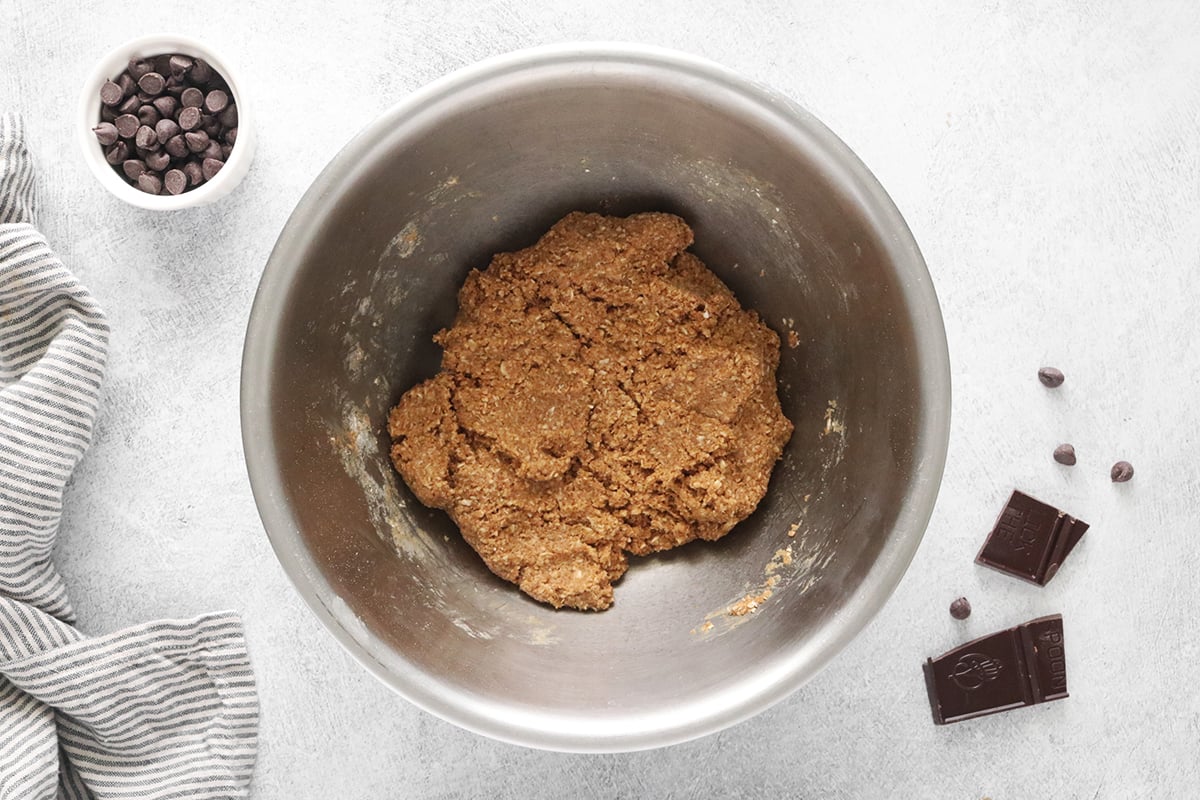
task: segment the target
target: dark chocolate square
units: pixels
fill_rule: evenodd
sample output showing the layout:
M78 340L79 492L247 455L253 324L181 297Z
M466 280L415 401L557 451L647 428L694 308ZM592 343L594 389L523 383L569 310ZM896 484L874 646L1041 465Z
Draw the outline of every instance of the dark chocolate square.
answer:
M1062 563L1087 530L1089 525L1019 491L1014 491L979 553L976 562L1039 585L1045 585L1057 572Z
M1054 615L1033 620L1016 627L973 640L936 658L927 659L923 669L935 724L946 724L1067 697L1065 656L1061 615Z

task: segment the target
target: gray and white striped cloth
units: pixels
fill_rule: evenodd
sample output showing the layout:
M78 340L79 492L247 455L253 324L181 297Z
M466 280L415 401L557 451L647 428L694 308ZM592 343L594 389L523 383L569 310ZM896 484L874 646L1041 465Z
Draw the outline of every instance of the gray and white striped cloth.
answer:
M55 798L224 798L245 796L256 756L258 703L240 620L233 612L149 623L102 636L86 636L77 629L66 589L50 558L59 523L64 485L91 441L107 354L109 326L97 302L55 256L32 224L33 174L19 119L0 115L0 800Z

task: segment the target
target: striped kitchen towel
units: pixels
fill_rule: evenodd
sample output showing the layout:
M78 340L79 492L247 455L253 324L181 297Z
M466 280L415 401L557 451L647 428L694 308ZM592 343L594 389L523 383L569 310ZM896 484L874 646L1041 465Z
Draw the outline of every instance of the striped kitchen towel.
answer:
M102 636L87 636L76 629L66 589L50 558L59 523L64 485L91 441L107 354L109 326L96 301L52 253L45 239L32 227L33 175L19 119L0 115L0 800L55 798L228 798L246 795L257 749L257 696L239 618L231 612L150 623Z

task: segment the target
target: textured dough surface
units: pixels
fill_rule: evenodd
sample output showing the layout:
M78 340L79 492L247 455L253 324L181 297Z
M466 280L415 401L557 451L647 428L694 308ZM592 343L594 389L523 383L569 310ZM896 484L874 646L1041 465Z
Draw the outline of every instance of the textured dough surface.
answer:
M458 294L459 310L453 326L434 337L444 350L440 374L407 391L389 415L392 461L421 503L446 510L491 570L541 602L587 610L606 609L613 602L613 584L628 568L627 554L646 555L697 539L717 540L753 511L765 493L771 471L793 429L781 411L775 380L781 341L752 311L743 310L730 290L687 249L693 231L677 216L654 212L619 218L575 212L562 219L531 248L495 256L486 271L473 270Z

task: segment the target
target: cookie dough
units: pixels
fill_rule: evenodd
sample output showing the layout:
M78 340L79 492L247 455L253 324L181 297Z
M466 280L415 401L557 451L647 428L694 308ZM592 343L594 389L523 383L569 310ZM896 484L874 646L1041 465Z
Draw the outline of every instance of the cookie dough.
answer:
M531 248L495 256L486 271L472 270L459 294L459 310L453 326L434 337L444 350L441 373L406 392L389 416L392 461L421 503L446 510L490 569L536 599L556 606L598 611L613 604L613 584L628 568L627 554L646 555L698 539L717 540L753 511L765 493L771 472L793 430L780 408L775 379L781 340L751 311L743 310L729 289L689 251L694 234L681 218L660 212L620 218L575 212L562 219Z

